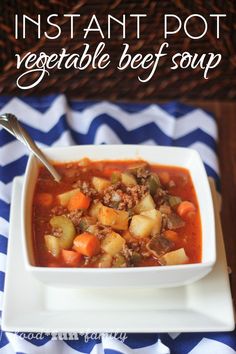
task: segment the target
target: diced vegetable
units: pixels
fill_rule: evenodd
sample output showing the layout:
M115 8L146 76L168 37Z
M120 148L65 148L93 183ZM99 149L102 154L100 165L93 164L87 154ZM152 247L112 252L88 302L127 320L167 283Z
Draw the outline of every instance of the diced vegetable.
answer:
M161 182L162 184L167 185L170 181L170 174L166 171L161 171L160 173L159 171L159 175L158 173Z
M120 172L116 171L118 172L113 172L111 176L111 183L114 184L120 181L121 177L121 172L119 171Z
M179 197L175 196L169 196L169 203L172 208L173 208L179 205L182 201L183 200Z
M98 177L93 177L92 180L92 184L94 187L98 192L102 192L105 189L111 185L111 182L108 180L104 178Z
M132 174L126 173L122 173L121 175L121 179L122 183L123 183L127 186L132 186L137 184L137 182L135 178Z
M91 201L91 199L83 193L79 191L70 198L67 207L69 211L70 211L78 209L88 209Z
M98 203L92 203L92 204L89 210L89 214L90 216L98 218L99 211L102 206L103 206L101 202L96 202Z
M59 241L60 247L64 249L68 249L72 247L73 241L74 238L76 233L75 228L71 220L67 218L68 217L61 215L63 216L54 216L54 217L50 219L50 226L51 224L52 228L61 229L62 231L62 233L60 237L58 237Z
M150 177L148 177L147 181L147 185L148 185L150 193L152 196L156 194L158 187L160 187L160 182L159 178L157 174L152 173Z
M41 192L41 193L36 194L35 200L36 204L41 206L47 208L51 206L53 201L53 197L52 194L48 193Z
M109 234L102 240L101 245L102 250L107 253L113 256L120 252L122 249L125 243L125 242L124 238L117 233L116 232L112 232Z
M80 166L85 167L89 166L89 165L91 161L87 158L84 158L80 160L78 164Z
M83 233L75 237L73 244L73 249L75 250L83 255L91 257L98 254L100 251L100 242L98 238L94 235L90 233L86 232Z
M145 211L140 214L149 217L155 221L155 223L151 232L152 235L155 235L160 233L162 224L162 217L161 212L155 209L150 210L146 211Z
M78 267L82 257L80 253L74 251L68 250L63 249L61 253L62 254L62 258L65 264L70 267Z
M115 268L119 268L126 267L127 265L126 260L124 256L118 253L114 258L112 263L112 267Z
M60 253L60 247L59 238L56 237L52 235L45 235L44 237L46 246L49 253L50 252L54 257L58 257Z
M134 209L134 212L138 214L140 214L142 212L150 210L155 208L155 204L153 199L151 195L149 194L147 194L136 206Z
M95 224L97 219L96 218L96 217L89 216L85 216L83 217L82 217L80 221L79 226L82 231L86 231L89 227L90 226Z
M188 213L193 212L197 211L196 210L196 209L193 203L192 203L188 201L184 201L180 203L177 209L177 213L182 217L185 217Z
M109 254L105 253L101 255L98 262L98 267L101 268L110 268L112 264L112 256Z
M168 239L173 241L175 242L179 240L179 238L178 233L172 230L166 230L164 234L165 234L165 235Z
M123 238L127 241L126 242L130 243L137 242L137 239L131 234L129 230L127 230L122 233Z
M133 252L131 256L131 260L130 258L131 264L134 264L132 265L137 266L140 261L141 261L142 257L138 252Z
M58 195L57 198L58 198L61 205L66 207L71 197L79 192L80 190L81 189L78 188L74 189L64 193Z
M155 224L155 220L147 216L141 215L134 215L131 220L131 223L129 229L129 230L133 236L140 238L144 238L150 236L153 228Z
M160 262L164 265L175 265L188 263L189 259L185 252L184 248L180 248L180 249L166 253L165 255L160 258Z
M99 211L98 216L98 220L104 225L111 226L113 229L118 230L127 230L128 228L128 220L129 216L128 212L121 210L115 210L115 209L104 206L102 206Z
M164 204L160 206L159 210L162 214L166 214L167 215L171 214L172 211L170 206L166 204Z
M96 235L98 231L98 228L96 224L92 225L90 225L87 229L86 231L92 234Z
M159 211L160 210L155 209L151 209L151 210L141 212L141 215L144 215L149 217L155 220L157 219L155 218L160 218L161 214Z

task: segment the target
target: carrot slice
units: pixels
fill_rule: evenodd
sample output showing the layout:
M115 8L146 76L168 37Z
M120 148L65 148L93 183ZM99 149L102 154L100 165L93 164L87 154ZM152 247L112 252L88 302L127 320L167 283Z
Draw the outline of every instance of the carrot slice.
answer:
M127 230L123 232L122 235L123 237L128 243L137 242L137 238L134 237L129 231L130 230Z
M178 234L178 233L172 230L166 230L164 233L166 237L172 241L174 241L174 242L178 240L179 239Z
M170 181L170 174L166 171L162 171L158 173L159 179L160 177L161 183L163 183L165 185L169 183Z
M191 212L195 212L196 210L195 206L192 202L186 201L184 201L180 203L177 209L177 213L182 217L183 217L190 213Z
M88 209L90 205L91 199L84 194L85 193L79 192L77 193L71 197L68 203L67 207L69 210L70 211L77 209Z
M63 249L61 252L62 258L65 264L70 267L78 267L79 264L81 260L81 256L82 257L80 253L74 251L68 250Z
M35 201L36 204L44 207L50 207L53 201L53 197L52 194L44 192L36 194Z
M100 251L100 242L98 238L94 235L90 233L86 232L83 233L75 237L73 245L73 249L75 249L75 250L83 255L91 257L92 256L97 255Z

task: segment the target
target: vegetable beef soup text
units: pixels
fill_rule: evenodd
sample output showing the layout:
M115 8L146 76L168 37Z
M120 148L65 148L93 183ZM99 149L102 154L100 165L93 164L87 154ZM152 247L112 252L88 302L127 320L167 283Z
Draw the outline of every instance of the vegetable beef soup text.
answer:
M93 161L85 158L80 161L55 165L62 178L60 183L53 181L49 173L44 167L40 168L35 190L33 202L33 225L34 251L37 266L54 267L93 267L104 268L162 266L201 262L201 226L199 208L193 184L188 170L178 167L155 165L151 165L142 160L136 161Z

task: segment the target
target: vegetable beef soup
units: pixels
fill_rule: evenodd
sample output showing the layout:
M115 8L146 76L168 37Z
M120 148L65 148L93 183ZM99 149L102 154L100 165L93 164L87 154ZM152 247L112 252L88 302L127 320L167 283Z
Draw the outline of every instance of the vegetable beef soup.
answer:
M162 266L201 262L201 226L198 203L192 181L188 170L182 168L169 166L151 165L143 161L93 161L86 158L80 161L54 165L62 176L62 181L58 183L53 181L49 173L44 167L40 168L35 190L33 202L33 220L32 224L36 265L48 267L93 267L104 268Z

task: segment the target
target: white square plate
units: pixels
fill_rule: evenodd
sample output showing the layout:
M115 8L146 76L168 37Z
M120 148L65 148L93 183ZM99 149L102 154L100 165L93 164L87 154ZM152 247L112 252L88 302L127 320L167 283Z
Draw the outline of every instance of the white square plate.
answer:
M25 270L22 251L22 242L19 223L20 217L20 204L22 185L22 177L14 179L10 219L10 228L2 323L2 330L9 331L42 332L46 333L57 332L144 332L188 332L229 331L234 329L234 316L223 240L220 222L216 192L212 184L212 190L215 208L217 236L217 261L211 273L202 279L190 285L175 288L163 289L138 288L106 289L61 289L44 285Z

